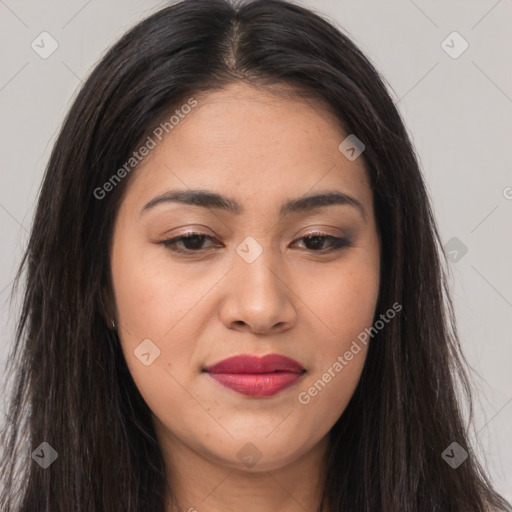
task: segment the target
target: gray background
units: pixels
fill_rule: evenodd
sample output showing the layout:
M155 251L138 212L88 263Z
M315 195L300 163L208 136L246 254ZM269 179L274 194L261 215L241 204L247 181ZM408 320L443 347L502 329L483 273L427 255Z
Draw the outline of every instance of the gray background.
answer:
M480 377L474 379L477 404L473 438L478 441L496 487L512 501L512 380L511 373L512 247L512 181L511 170L512 94L512 1L373 1L301 0L302 4L311 7L345 29L387 79L417 148L437 216L443 243L456 261L452 262L452 287L461 338L467 359ZM28 1L0 0L0 38L1 42L0 101L2 120L0 127L1 165L0 213L1 235L0 298L1 318L0 361L2 369L12 337L19 298L9 306L9 292L27 237L43 172L62 119L84 78L110 45L136 22L163 6L164 2L140 1ZM469 43L469 48L455 60L446 53L440 43L455 30ZM49 32L59 45L52 55L44 60L30 46L43 31ZM453 51L461 48L459 41L447 39Z

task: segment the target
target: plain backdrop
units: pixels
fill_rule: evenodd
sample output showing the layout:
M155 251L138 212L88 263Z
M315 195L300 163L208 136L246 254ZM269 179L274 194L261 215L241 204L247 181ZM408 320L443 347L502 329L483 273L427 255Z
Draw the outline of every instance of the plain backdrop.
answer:
M474 380L477 401L474 436L481 445L486 464L497 489L512 501L512 349L511 345L512 323L512 214L511 138L512 128L512 0L431 2L423 0L371 1L302 0L297 2L318 11L344 30L367 55L387 81L414 142L429 189L445 248L452 259L452 288L461 339L466 356L479 377ZM9 305L10 286L25 246L44 169L63 118L82 82L102 55L129 27L166 4L162 2L133 0L97 1L28 1L0 0L0 38L1 44L0 95L1 120L0 129L1 165L0 213L1 236L0 297L1 317L0 362L3 367L11 341L20 299ZM59 46L49 57L43 58L30 46L47 31Z

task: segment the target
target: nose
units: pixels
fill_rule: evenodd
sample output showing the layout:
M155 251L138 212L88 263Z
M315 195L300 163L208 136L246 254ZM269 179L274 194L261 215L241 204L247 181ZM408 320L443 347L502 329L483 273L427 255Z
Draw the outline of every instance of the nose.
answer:
M268 248L254 261L249 263L239 256L235 255L232 269L228 274L223 287L224 298L220 310L220 318L227 328L240 331L246 331L256 334L273 334L292 328L297 320L296 304L297 300L297 292L292 289L283 274L282 267L278 266L272 258L271 252Z

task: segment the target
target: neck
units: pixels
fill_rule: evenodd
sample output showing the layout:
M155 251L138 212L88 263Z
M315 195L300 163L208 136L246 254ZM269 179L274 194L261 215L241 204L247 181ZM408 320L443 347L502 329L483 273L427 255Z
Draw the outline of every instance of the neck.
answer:
M190 448L166 431L164 435L159 435L174 500L169 497L166 512L266 512L315 512L319 511L321 497L325 480L323 471L328 442L326 437L309 451L284 467L266 471L242 470L213 461Z

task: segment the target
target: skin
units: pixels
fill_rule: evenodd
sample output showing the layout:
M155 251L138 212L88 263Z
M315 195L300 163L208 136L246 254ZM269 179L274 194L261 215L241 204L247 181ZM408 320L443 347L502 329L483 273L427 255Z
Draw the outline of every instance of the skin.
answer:
M306 391L347 351L360 333L372 325L380 285L380 243L373 211L373 197L362 157L350 162L337 148L346 136L337 120L320 101L294 99L242 84L233 84L222 90L195 97L199 104L151 151L131 178L116 217L111 258L117 327L130 373L151 411L180 510L265 512L317 510L323 483L322 469L327 447L327 434L348 404L358 382L367 353L365 345L306 405L298 402L299 393ZM236 354L281 354L300 362L307 372L294 385L269 398L251 398L221 386L201 369ZM245 210L242 214L165 201L141 214L144 204L170 190L205 189L235 198ZM364 207L364 215L352 205L332 205L279 217L279 207L286 200L325 191L337 190L356 198ZM159 242L187 234L193 230L212 237L194 245L184 241L177 245L189 254L177 254ZM143 339L151 339L161 354L147 367L133 353ZM264 251L250 264L235 250L250 235ZM350 237L350 245L337 251L327 252L333 245L328 237L315 244L303 238L317 231L340 238ZM236 455L241 449L258 459L251 467ZM179 510L169 502L168 512Z

